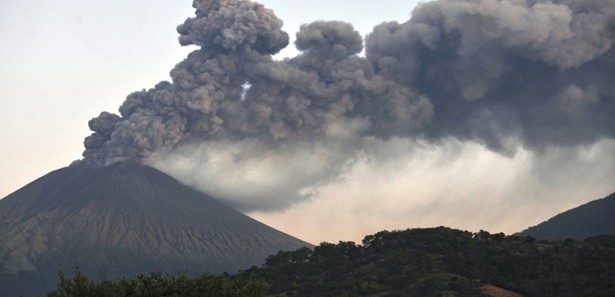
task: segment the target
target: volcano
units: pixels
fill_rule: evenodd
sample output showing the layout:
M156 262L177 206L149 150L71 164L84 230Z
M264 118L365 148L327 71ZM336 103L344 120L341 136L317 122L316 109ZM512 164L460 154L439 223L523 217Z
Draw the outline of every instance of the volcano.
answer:
M56 285L60 271L70 274L77 268L94 279L111 279L156 271L174 274L181 272L192 274L201 273L234 272L264 263L266 257L279 251L295 249L309 244L265 225L247 216L151 167L134 162L124 162L106 166L77 164L51 172L20 189L0 201L0 289L4 296L40 294Z

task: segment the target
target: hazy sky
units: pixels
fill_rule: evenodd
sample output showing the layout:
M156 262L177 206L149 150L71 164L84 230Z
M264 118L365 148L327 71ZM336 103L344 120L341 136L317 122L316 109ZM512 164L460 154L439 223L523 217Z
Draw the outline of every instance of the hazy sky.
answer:
M569 208L615 191L615 140L602 140L588 145L546 149L540 153L521 148L507 154L496 153L477 143L448 139L433 143L403 138L361 140L361 150L351 149L353 157L337 160L332 152L348 149L334 140L344 138L344 133L333 131L329 140L316 146L286 151L262 152L245 160L246 167L229 169L229 164L186 169L180 156L162 157L158 165L184 182L195 185L210 192L240 199L249 194L269 195L296 181L311 180L310 172L321 173L331 168L330 163L341 162L329 179L297 183L307 198L283 209L252 212L252 216L286 232L311 242L347 240L360 240L362 236L379 230L442 225L467 229L511 233L525 228ZM5 41L0 44L0 98L2 105L0 112L0 198L5 196L38 177L80 158L83 150L83 138L91 133L86 123L102 111L116 112L128 93L153 87L159 81L169 79L169 70L195 48L179 46L175 27L193 14L192 1L40 1L16 1L0 0L0 33ZM320 1L272 0L260 2L271 8L285 23L284 29L293 37L300 24L316 20L342 20L352 23L364 36L375 25L385 21L407 21L417 1ZM204 148L185 148L184 154L206 154L222 156L224 152L251 147L251 152L259 150L247 144L218 143ZM296 52L291 44L280 56L293 56ZM241 188L228 180L239 180Z

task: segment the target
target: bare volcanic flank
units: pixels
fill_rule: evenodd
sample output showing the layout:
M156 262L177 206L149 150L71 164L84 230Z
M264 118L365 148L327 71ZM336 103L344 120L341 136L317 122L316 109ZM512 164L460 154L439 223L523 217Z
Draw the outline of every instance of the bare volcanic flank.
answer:
M53 171L8 196L0 201L0 286L3 292L30 293L54 285L59 271L71 272L76 267L95 278L113 278L155 271L174 273L186 271L190 273L234 271L263 263L267 256L281 250L295 249L309 244L271 228L201 193L181 184L171 177L153 168L132 162L125 162L103 167L80 164ZM31 284L42 284L34 289Z

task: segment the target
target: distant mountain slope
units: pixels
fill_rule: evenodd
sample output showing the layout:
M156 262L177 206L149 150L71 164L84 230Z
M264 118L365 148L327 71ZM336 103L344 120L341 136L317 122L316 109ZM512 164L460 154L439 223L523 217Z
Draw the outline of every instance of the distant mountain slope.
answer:
M557 215L542 223L527 229L519 233L519 235L530 236L541 239L546 239L550 240L571 238L580 239L603 234L615 234L615 192L607 197L590 202Z
M181 184L170 176L150 167L127 161L106 167L75 165L49 173L8 196L0 201L0 290L5 297L13 293L40 293L42 289L54 286L60 270L71 273L76 267L93 278L113 278L153 271L161 271L175 274L180 271L192 273L235 271L263 263L267 256L281 250L295 249L309 244L271 228L201 193Z

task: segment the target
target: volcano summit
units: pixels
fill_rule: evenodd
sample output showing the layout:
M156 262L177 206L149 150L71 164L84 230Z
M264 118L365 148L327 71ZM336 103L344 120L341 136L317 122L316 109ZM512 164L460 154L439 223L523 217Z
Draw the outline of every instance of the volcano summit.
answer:
M133 162L122 162L104 167L88 165L81 163L54 171L38 179L0 201L0 286L5 294L36 294L55 285L59 271L70 272L77 267L92 277L109 279L154 271L161 271L173 274L180 272L196 273L234 271L263 263L267 256L281 250L295 249L309 244L266 226L215 200L180 183L171 177L155 169Z

